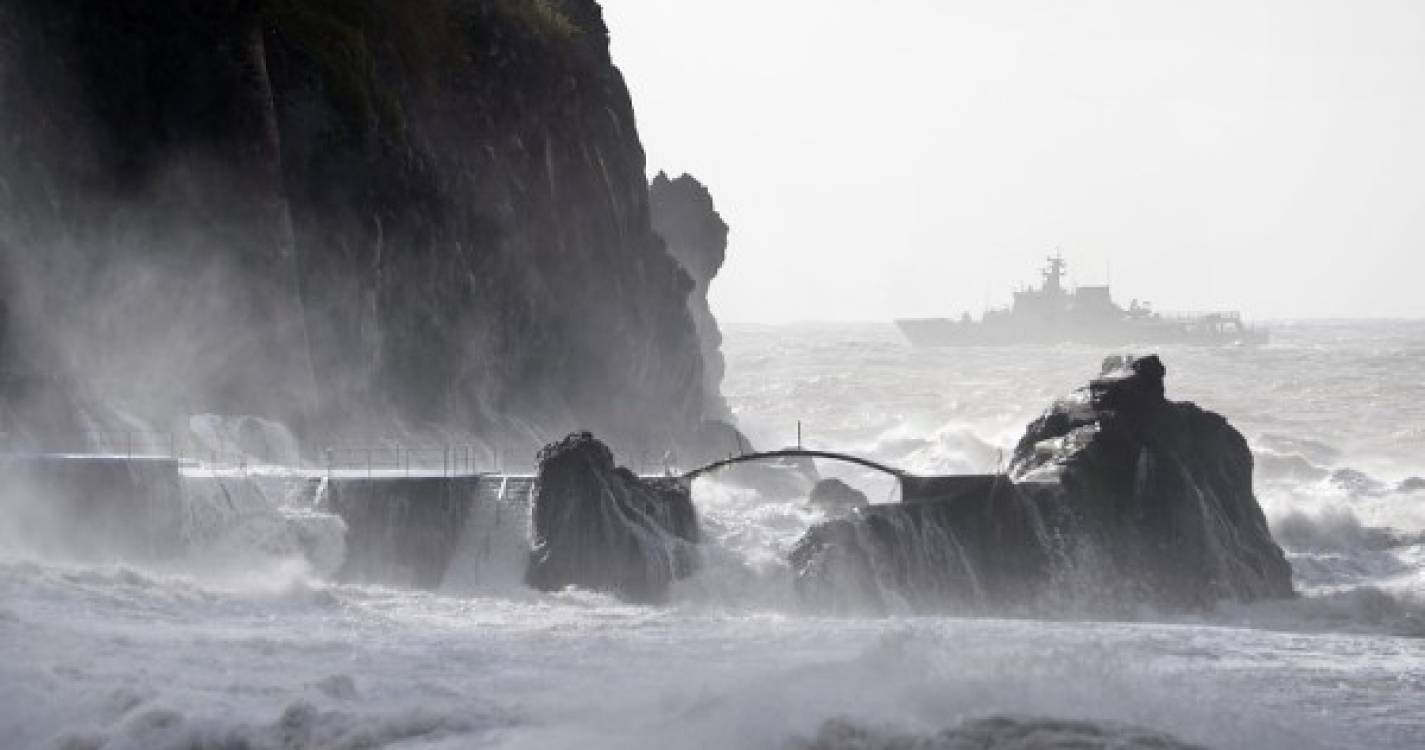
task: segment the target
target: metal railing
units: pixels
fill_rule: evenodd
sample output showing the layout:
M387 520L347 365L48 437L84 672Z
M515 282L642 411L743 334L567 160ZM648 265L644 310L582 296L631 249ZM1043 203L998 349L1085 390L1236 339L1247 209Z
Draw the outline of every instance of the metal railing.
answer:
M484 472L498 472L499 455L485 456L487 462L483 463L479 460L486 451L484 447L473 444L450 444L434 446L388 445L331 446L323 450L323 467L329 476L340 471L364 471L369 478L379 472L384 474L397 473L404 476L432 474L438 469L441 476L472 475Z
M129 458L174 457L179 453L174 434L167 432L144 430L115 429L111 430L91 430L72 433L35 435L25 434L0 433L0 451L11 453L39 453L85 455L109 455Z
M256 466L279 465L264 445L257 453L247 451L219 436L216 444L195 444L167 431L112 429L63 434L27 435L0 434L0 454L43 454L122 457L126 459L169 459L218 470L245 470ZM500 472L502 464L499 451L471 443L428 445L408 445L392 442L377 444L331 446L321 451L313 463L313 456L298 457L296 469L324 471L329 476L339 472L361 472L369 476L379 474L456 476Z
M1178 322L1192 322L1212 320L1237 321L1241 320L1240 312L1233 310L1219 310L1187 311L1178 310L1174 311L1161 311L1157 312L1158 317L1164 320Z

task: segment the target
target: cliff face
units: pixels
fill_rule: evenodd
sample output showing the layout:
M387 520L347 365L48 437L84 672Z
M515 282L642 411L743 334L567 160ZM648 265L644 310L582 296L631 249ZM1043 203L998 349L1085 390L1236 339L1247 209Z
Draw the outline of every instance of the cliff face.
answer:
M708 302L709 286L725 261L729 227L717 212L710 192L696 178L685 174L673 180L660 171L650 185L653 224L656 232L667 242L669 252L693 279L694 289L687 302L700 341L704 367L705 417L731 423L732 414L720 390L726 366L721 351L722 335Z
M197 411L262 414L287 420L312 440L399 434L469 432L511 451L528 450L575 427L595 429L624 451L652 451L695 432L705 406L703 365L686 300L694 285L652 229L642 153L627 89L609 57L607 30L594 0L223 0L198 5L175 0L2 0L0 12L0 243L4 253L10 336L54 343L60 367L92 402L117 405L156 424ZM26 352L10 351L6 368L25 369Z

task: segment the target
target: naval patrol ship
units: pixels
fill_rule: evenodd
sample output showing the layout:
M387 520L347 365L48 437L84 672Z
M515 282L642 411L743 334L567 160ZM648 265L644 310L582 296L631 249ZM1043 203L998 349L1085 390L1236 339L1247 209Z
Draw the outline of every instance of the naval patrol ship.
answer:
M981 346L1074 343L1109 345L1144 345L1177 344L1217 346L1257 346L1267 343L1268 333L1264 328L1248 326L1237 311L1220 311L1185 314L1162 314L1154 311L1149 303L1133 300L1126 309L1113 301L1108 285L1081 285L1071 289L1064 284L1068 265L1060 253L1047 259L1041 286L1015 291L1011 307L986 311L978 321L966 314L959 319L943 318L895 319L895 324L914 347Z

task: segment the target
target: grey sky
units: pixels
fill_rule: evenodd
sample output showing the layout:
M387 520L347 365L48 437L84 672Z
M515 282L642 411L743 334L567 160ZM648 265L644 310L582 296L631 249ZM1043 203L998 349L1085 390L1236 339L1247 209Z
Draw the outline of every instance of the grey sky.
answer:
M713 308L725 320L863 319L950 314L1007 301L1010 286L1032 280L1045 254L1062 247L1077 282L1102 282L1109 264L1117 298L1148 298L1164 310L1236 307L1253 316L1423 316L1425 306L1425 2L1380 0L959 2L952 0L699 0L604 0L616 57L632 89L651 171L692 172L708 183L733 231L728 265L713 287Z

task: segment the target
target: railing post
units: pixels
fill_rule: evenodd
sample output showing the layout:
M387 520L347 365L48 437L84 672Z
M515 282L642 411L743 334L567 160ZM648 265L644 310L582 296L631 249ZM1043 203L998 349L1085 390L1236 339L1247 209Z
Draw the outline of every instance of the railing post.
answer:
M133 433L130 429L125 431L126 439L126 451L127 459L131 461L133 457Z
M372 472L373 450L370 446L366 450L367 457L367 461L368 479L372 479Z

